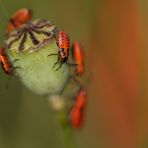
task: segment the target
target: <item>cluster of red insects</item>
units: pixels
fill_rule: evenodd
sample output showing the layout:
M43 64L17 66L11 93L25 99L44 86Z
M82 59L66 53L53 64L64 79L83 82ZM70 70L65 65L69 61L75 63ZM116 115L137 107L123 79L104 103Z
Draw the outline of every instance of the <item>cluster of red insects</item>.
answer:
M70 125L74 128L79 128L83 122L84 111L86 103L86 92L85 90L81 88L75 97L75 101L71 108L69 112L69 121ZM56 64L60 63L59 67L55 70L58 70L61 66L63 63L67 63L69 53L70 45L70 41L68 35L64 31L60 31L56 32L53 32L53 34L57 42L57 47L58 45L59 49L58 53L54 53L47 56L57 55L57 62L55 63L53 67L55 67ZM32 15L32 12L28 9L26 7L15 12L15 14L11 16L9 23L8 21L7 30L6 28L8 34L9 33L18 28L29 21ZM72 49L72 54L75 65L75 72L77 76L81 76L83 74L84 70L84 53L83 49L78 42L74 42L71 49ZM5 53L5 48L0 48L0 58L1 64L3 69L6 74L13 75L13 69L14 69L10 63Z

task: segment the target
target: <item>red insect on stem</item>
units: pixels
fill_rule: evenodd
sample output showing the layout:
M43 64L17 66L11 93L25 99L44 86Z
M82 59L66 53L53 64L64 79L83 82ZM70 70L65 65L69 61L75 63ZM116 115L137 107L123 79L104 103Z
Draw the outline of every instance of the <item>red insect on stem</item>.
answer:
M79 108L77 108L73 107L70 112L70 125L72 128L76 128L77 129L81 127L84 119L84 115L83 111L80 111Z
M84 90L80 90L76 96L75 101L69 113L69 116L70 120L69 120L71 127L76 128L80 128L82 126L84 118L84 114L86 103L86 91Z
M76 66L75 70L77 75L82 75L83 74L85 69L84 64L84 51L82 47L78 42L74 42L72 46L72 53L73 59L76 65Z
M17 10L10 18L10 20L8 24L6 29L7 33L9 33L15 29L16 28L18 28L29 21L31 19L32 15L32 14L31 10L30 10L26 8L24 8Z

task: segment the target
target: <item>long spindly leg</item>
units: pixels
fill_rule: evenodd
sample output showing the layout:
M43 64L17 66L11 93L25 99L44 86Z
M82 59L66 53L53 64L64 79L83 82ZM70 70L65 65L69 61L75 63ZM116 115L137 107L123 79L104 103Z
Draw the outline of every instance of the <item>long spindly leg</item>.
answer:
M49 54L48 56L59 55L56 53L51 53L53 54Z
M53 53L48 55L49 56L58 56L57 60L58 61L54 63L53 68L59 63L59 57L57 53Z
M63 63L61 61L58 68L56 68L56 71L61 67Z
M54 63L53 68L59 63L59 56L56 63Z
M57 56L59 54L55 53L51 53L53 54L49 54L48 56ZM59 56L56 63L54 63L53 68L57 65L55 64L58 64L59 60Z

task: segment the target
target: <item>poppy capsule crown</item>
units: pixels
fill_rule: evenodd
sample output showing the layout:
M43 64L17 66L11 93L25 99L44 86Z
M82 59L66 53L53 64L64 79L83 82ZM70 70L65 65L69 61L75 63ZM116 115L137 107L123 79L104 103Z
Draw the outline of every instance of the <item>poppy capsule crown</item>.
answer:
M13 14L10 18L10 20L7 26L7 29L6 29L8 33L9 33L15 29L16 28L18 28L22 25L26 23L31 19L32 15L32 14L31 10L30 10L26 8L21 8L23 9L20 9Z

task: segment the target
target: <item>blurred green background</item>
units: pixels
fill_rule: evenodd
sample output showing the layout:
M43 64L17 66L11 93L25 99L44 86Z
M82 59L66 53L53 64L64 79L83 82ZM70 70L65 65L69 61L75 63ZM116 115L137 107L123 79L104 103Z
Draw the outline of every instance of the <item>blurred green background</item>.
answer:
M148 0L77 0L73 1L65 0L44 0L40 1L32 0L16 0L14 1L3 1L7 10L10 15L18 9L24 7L32 9L34 13L33 18L43 18L48 19L58 27L64 30L69 34L71 41L80 41L83 45L86 51L87 73L88 77L91 76L90 83L86 85L88 92L88 103L86 111L86 122L84 128L74 132L76 144L75 148L148 148L148 59L148 54L147 50L148 46ZM0 69L0 148L62 148L58 127L55 121L53 112L49 109L46 101L43 97L35 95L23 86L17 79L13 78L10 80L8 89L6 89L8 78ZM3 42L7 18L0 7L0 41Z

